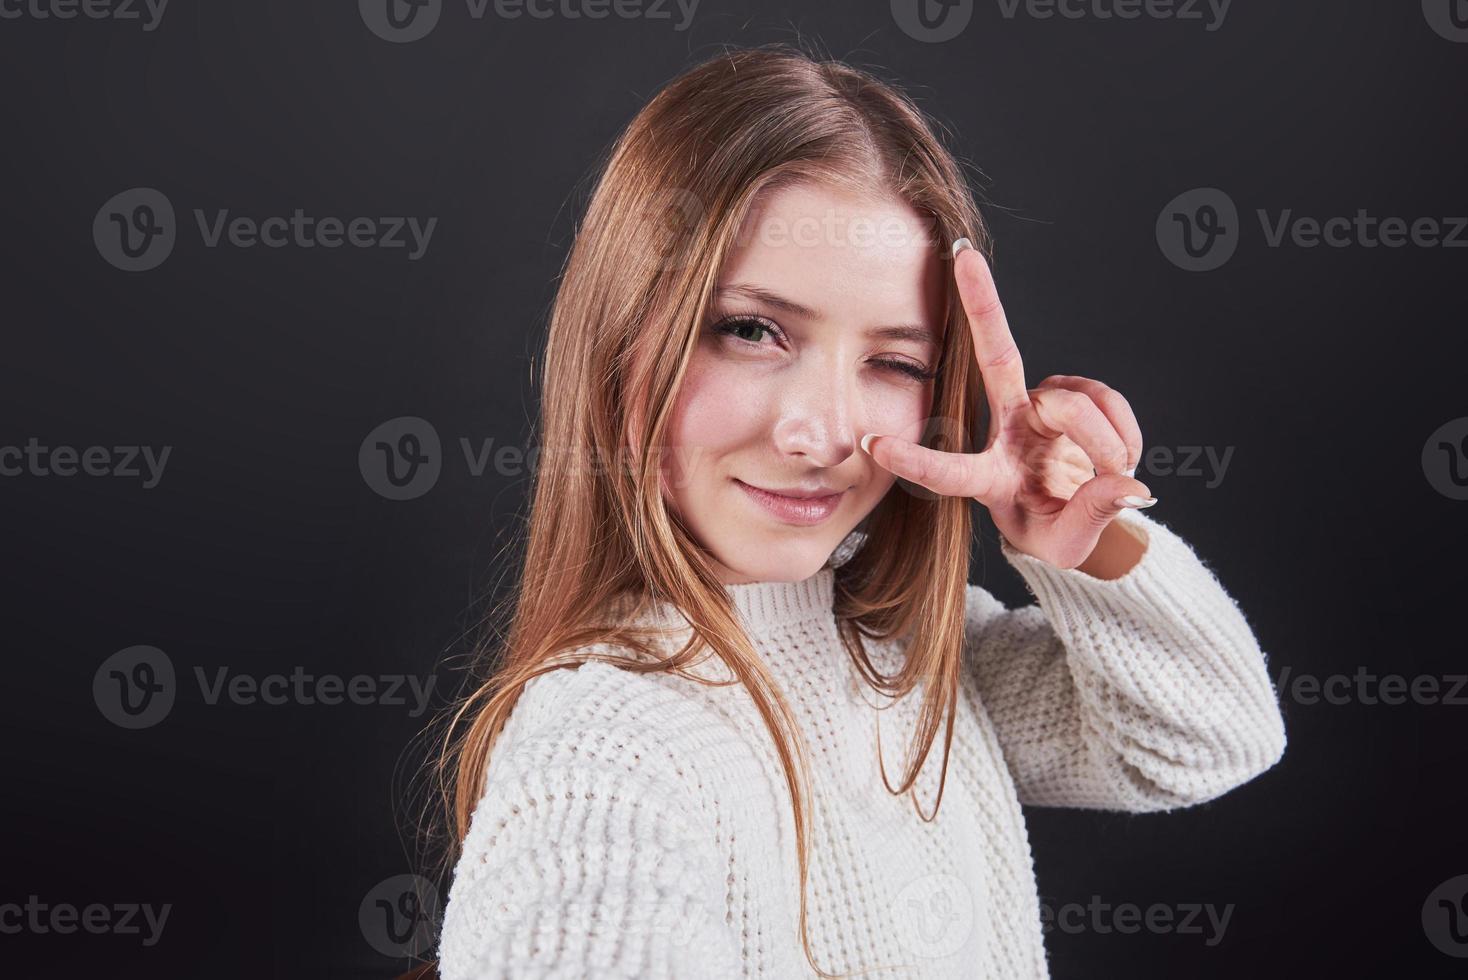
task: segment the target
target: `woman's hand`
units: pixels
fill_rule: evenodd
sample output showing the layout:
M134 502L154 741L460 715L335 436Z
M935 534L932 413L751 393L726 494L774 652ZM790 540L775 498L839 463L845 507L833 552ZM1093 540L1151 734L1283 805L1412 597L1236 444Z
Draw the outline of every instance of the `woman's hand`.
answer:
M1022 362L1001 305L988 263L964 238L955 243L955 275L961 300L971 328L990 413L988 443L980 453L952 453L930 449L898 436L872 433L862 438L864 448L878 464L898 476L940 495L973 497L988 509L998 529L1014 548L1061 568L1076 568L1089 559L1107 527L1127 507L1151 506L1150 490L1131 476L1140 459L1142 444L1140 429L1126 398L1099 381L1058 374L1027 390Z

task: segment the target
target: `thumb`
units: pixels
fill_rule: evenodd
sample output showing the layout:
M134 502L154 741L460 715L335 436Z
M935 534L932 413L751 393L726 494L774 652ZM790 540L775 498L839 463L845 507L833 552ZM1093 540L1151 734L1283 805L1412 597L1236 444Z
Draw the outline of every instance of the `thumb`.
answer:
M940 496L965 497L978 497L993 480L989 458L979 454L955 453L932 449L898 436L869 433L862 437L861 446L876 463L896 476L922 487Z
M1056 528L1065 537L1083 538L1096 535L1124 510L1149 506L1156 503L1145 483L1123 474L1099 474L1079 488L1056 518Z

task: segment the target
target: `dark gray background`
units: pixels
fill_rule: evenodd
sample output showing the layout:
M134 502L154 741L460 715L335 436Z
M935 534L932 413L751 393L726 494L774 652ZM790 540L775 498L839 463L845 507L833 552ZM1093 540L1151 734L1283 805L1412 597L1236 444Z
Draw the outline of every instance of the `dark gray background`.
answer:
M0 716L6 728L0 902L173 904L160 943L113 935L0 935L7 975L390 977L409 964L376 953L358 928L358 903L382 879L413 870L400 780L424 720L397 706L206 704L189 678L193 670L423 675L460 653L524 504L525 476L469 475L457 440L525 446L535 409L530 368L591 169L606 145L661 82L722 45L802 38L903 82L958 134L956 149L984 173L999 284L1032 381L1058 371L1101 378L1130 397L1150 447L1233 449L1224 480L1140 472L1162 502L1149 513L1192 542L1247 612L1276 673L1463 673L1464 503L1435 490L1421 460L1433 430L1465 415L1464 249L1266 246L1254 212L1447 218L1468 214L1463 186L1468 47L1435 34L1419 4L1236 1L1219 30L1179 19L1007 18L988 0L957 39L924 44L898 30L887 3L703 1L686 32L666 20L471 19L459 0L422 41L392 45L368 32L353 3L172 3L156 31L110 20L1 19L4 337L0 445L172 446L159 486L114 477L0 477L6 637ZM1028 811L1043 901L1235 905L1224 940L1211 948L1200 935L1049 932L1055 977L1460 976L1465 962L1432 948L1421 917L1429 892L1468 868L1462 831L1464 705L1303 704L1284 698L1290 748L1278 768L1213 804L1164 816ZM386 249L204 248L189 216L194 207L240 215L438 216L423 259ZM161 189L180 213L180 241L158 269L123 273L100 258L90 228L105 200L134 186ZM111 725L92 698L92 676L111 653L143 643L165 650L185 681L166 720L137 732ZM1164 257L1153 228L1169 200L1199 186L1224 189L1242 214L1238 252L1216 272L1184 272ZM358 445L376 425L405 414L430 420L445 444L442 478L416 500L384 500L358 470ZM973 576L1012 604L1028 600L985 523Z

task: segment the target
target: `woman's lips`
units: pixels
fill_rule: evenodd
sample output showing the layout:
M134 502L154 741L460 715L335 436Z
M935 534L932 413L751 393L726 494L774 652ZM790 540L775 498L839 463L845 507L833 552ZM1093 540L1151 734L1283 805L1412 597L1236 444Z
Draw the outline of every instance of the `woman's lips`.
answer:
M736 484L754 501L775 517L787 523L802 526L811 526L822 522L831 516L839 506L844 497L844 491L826 496L810 498L796 498L773 493L735 479Z

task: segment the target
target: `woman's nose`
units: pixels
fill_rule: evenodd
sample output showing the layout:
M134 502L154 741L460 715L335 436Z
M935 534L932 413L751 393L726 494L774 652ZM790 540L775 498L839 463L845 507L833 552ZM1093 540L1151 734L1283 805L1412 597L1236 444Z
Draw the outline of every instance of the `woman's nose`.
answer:
M780 410L774 434L777 447L782 453L805 456L814 466L831 467L840 464L854 452L860 434L854 432L854 410L859 403L854 380L827 366L818 372L811 371L793 379L780 400Z

